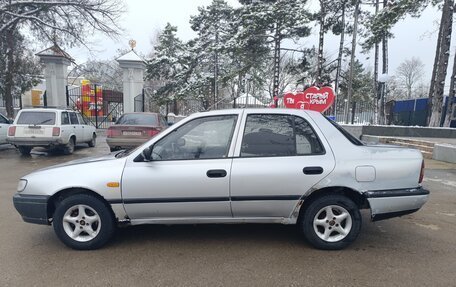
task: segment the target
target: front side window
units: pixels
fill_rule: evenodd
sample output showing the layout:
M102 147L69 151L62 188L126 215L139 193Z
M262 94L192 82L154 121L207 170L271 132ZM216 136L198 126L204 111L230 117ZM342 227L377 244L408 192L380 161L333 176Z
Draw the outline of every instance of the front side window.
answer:
M87 125L87 124L81 114L79 114L78 112L77 117L79 121L79 124L83 125Z
M308 155L324 154L324 149L315 132L307 121L299 117L291 115L272 115L259 114L255 115L248 115L241 147L241 157L264 157L285 156Z
M201 118L190 121L172 132L158 142L153 147L152 156L153 160L179 160L202 159L210 159L223 158L227 157L237 118L235 115L229 115L225 116L217 116Z

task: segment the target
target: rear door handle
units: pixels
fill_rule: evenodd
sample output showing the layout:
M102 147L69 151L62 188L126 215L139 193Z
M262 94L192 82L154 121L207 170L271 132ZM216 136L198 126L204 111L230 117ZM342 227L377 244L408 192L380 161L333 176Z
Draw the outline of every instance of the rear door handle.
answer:
M211 170L207 171L207 176L210 178L222 178L226 176L227 174L226 170L225 170L219 169L221 170Z
M312 167L306 167L303 169L303 173L307 175L314 175L321 174L323 173L323 169L322 167L314 166Z

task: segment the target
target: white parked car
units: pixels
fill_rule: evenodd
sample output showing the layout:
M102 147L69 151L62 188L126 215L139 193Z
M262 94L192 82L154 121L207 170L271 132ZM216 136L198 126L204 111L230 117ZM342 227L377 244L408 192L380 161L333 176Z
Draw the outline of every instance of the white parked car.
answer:
M421 187L424 168L422 154L417 150L387 146L366 146L334 123L318 113L309 111L272 109L219 110L217 111L195 114L170 127L138 148L129 152L122 151L101 157L78 160L37 171L23 177L20 181L13 201L16 208L26 222L52 225L58 237L67 245L76 249L98 249L111 238L118 224L185 224L208 223L269 223L296 224L313 246L323 249L341 249L353 242L360 232L361 220L360 209L369 209L374 221L416 212L428 200L429 192Z
M37 108L35 109L22 109L18 114L13 124L9 127L7 141L16 146L23 155L30 154L31 149L35 147L58 148L62 149L65 154L69 154L73 153L75 145L81 143L86 143L91 147L96 146L96 129L92 126L87 124L80 113L71 110L44 108Z
M0 115L0 144L6 144L7 142L6 143L7 132L9 127L11 123L10 120L9 120L1 114Z

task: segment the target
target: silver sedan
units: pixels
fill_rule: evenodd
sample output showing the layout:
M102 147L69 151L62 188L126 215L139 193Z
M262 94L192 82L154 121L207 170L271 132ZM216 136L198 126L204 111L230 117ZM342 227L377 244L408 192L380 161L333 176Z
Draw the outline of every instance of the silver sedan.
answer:
M423 159L420 151L389 146L366 146L337 125L318 113L309 111L272 109L246 109L242 110L226 110L195 114L170 127L135 150L116 152L102 157L79 160L34 172L22 178L13 200L16 208L26 222L53 225L56 234L67 246L77 249L96 249L105 244L113 235L117 225L158 224L232 223L269 223L296 224L310 244L321 249L342 249L355 240L361 229L360 209L370 209L372 220L379 220L415 212L428 200L429 192L420 186L423 176Z

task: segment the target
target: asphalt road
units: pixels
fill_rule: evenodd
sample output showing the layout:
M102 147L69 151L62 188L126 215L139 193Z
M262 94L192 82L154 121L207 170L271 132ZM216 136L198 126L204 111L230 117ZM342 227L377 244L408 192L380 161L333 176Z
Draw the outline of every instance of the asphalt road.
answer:
M13 207L12 198L19 178L35 169L78 158L109 152L106 144L102 142L95 148L79 147L72 156L41 152L35 153L30 157L22 157L15 149L0 145L0 286L456 286L456 166L433 161L428 161L424 186L432 191L430 201L417 213L399 218L373 223L369 221L369 214L364 213L361 234L354 244L342 251L316 251L300 238L294 226L261 225L140 226L120 229L113 241L101 250L93 251L75 251L66 247L57 239L51 227L24 223Z

